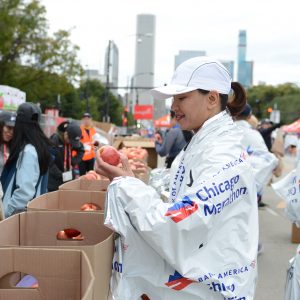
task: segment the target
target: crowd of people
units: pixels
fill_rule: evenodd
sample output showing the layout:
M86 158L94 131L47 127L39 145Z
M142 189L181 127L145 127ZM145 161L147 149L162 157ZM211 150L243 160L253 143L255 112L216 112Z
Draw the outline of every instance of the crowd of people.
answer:
M92 124L92 117L88 112L83 115L81 126L74 122L64 121L57 127L57 131L49 139L44 133L40 126L41 110L36 104L27 102L20 105L16 113L4 111L0 112L0 166L1 184L0 219L2 219L26 210L27 203L36 197L49 191L56 191L60 185L67 181L74 179L93 169L94 164L95 150L100 144L97 139L97 133Z

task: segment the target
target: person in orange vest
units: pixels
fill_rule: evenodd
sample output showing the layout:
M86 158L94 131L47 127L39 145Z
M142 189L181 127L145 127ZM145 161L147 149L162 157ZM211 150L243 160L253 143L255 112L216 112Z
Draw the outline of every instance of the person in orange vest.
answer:
M81 162L79 165L80 175L84 175L85 174L89 171L94 169L95 155L94 136L96 133L96 131L92 123L92 117L90 113L87 112L83 115L81 128L82 134L81 142L84 146L84 148L85 152Z

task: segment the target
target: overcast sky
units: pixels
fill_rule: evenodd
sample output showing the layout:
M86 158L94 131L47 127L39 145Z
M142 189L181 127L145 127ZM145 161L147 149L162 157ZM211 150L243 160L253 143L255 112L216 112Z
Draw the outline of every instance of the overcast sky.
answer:
M104 52L110 38L118 44L120 57L119 68L119 85L126 85L129 77L133 74L134 66L136 22L136 15L142 13L148 13L156 15L155 85L159 85L170 80L174 66L174 57L180 50L206 50L207 54L222 59L237 60L238 30L247 29L247 58L254 61L254 83L261 81L272 84L287 82L295 82L300 83L300 20L299 1L295 0L274 1L268 0L151 0L41 0L47 10L47 15L51 32L60 29L72 29L72 41L80 47L79 57L83 66L98 69L103 73L104 65Z

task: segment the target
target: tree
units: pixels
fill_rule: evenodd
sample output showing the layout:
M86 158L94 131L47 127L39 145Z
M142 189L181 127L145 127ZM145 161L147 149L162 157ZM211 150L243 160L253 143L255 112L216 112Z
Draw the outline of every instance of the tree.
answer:
M81 108L86 108L86 98L90 99L89 104L90 102L90 109L94 119L97 121L102 121L102 117L106 115L106 111L105 92L106 94L105 88L100 81L94 80L88 80L82 82L78 91L81 96L81 99L85 101ZM124 107L120 101L110 92L108 96L109 106L109 115L112 123L121 126L122 124L122 115ZM96 116L100 119L96 119L95 115Z
M82 68L77 59L77 53L79 48L71 43L70 38L70 32L62 30L55 33L52 37L48 35L48 24L45 16L46 10L37 0L0 0L0 84L7 84L18 88L27 92L27 100L37 102L44 102L45 106L49 105L53 105L58 94L67 95L73 88L71 84L79 80L79 77L82 73Z
M251 87L247 91L247 95L248 101L252 107L255 114L259 116L259 112L262 113L261 117L269 117L269 114L267 112L267 108L272 107L276 104L278 108L282 111L282 120L285 122L289 122L298 117L299 118L300 116L298 112L300 111L299 107L300 101L300 88L296 84L292 83L284 83L276 86L268 85L259 85Z

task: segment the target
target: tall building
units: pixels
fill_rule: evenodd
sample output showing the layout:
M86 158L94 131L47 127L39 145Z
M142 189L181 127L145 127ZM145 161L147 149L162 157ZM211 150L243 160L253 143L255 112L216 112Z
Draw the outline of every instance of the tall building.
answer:
M96 69L86 69L84 72L83 77L82 75L82 79L83 81L90 80L97 80L103 82L103 81L105 78L105 76L100 74L98 70Z
M240 30L239 33L238 55L238 80L245 88L252 86L253 82L253 61L247 61L246 59L247 43L247 35L246 30Z
M141 14L137 16L136 39L135 66L135 72L132 79L132 86L137 88L133 90L132 100L133 104L148 105L154 105L154 118L161 116L160 112L163 108L165 104L164 101L154 101L150 93L150 89L154 86L154 74L155 52L155 35L156 19L154 15L148 14ZM146 89L141 89L144 87Z
M106 49L105 58L105 65L104 63L105 68L104 73L107 77L107 71L109 75L109 86L114 88L118 87L119 67L119 51L117 46L114 41L109 41L109 44ZM116 89L111 89L111 92L116 96L118 96L118 90ZM108 62L109 64L109 71L108 68ZM108 52L109 54L109 59L108 56Z
M192 58L200 56L204 56L206 55L206 51L188 50L180 50L178 55L175 56L175 69L182 63L187 60Z
M221 63L225 66L229 73L232 79L234 79L234 61L226 60L220 60Z

